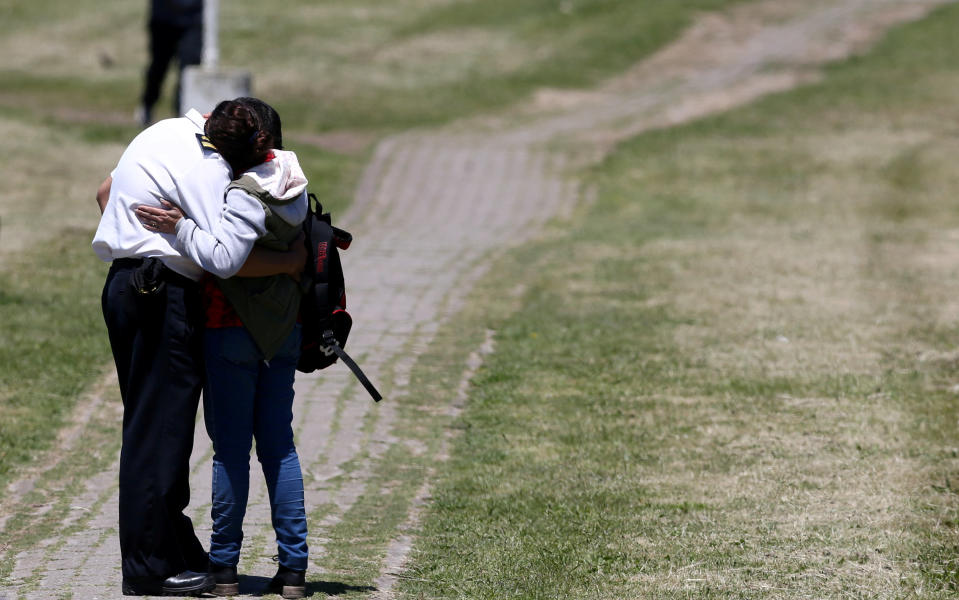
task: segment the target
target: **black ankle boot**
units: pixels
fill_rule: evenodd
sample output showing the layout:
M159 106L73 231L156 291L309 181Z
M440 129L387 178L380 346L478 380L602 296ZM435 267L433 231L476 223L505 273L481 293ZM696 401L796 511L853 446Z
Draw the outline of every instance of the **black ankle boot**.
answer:
M239 594L239 589L237 571L236 566L222 566L211 562L209 565L209 573L214 579L216 585L212 592L215 596L234 596Z
M296 571L280 566L276 574L271 581L268 588L270 592L279 594L286 599L296 599L305 597L305 571Z

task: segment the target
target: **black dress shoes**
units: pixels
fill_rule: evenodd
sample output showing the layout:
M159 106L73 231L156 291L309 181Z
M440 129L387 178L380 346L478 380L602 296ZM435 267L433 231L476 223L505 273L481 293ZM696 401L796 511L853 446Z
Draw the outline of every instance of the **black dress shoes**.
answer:
M190 571L185 571L162 580L151 578L124 578L122 585L122 594L129 596L196 596L212 591L216 586L214 577L207 573L201 573Z

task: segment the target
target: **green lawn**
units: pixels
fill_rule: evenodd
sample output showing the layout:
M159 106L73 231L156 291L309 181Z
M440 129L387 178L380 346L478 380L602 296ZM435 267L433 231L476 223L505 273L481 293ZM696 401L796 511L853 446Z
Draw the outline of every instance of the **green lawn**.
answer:
M410 598L953 598L959 590L959 385L959 179L955 165L959 111L959 46L953 43L959 8L951 7L897 31L868 55L829 69L825 82L681 128L651 133L625 144L589 176L599 190L597 204L578 216L572 231L517 253L496 272L501 279L529 282L519 310L510 317L477 317L458 331L495 327L496 350L475 379L450 462L444 467L402 587ZM491 282L489 302L503 296Z

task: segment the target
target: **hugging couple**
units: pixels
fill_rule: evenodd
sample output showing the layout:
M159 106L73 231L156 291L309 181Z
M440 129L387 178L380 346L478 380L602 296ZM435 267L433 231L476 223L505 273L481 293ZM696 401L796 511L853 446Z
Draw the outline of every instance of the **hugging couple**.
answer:
M124 411L119 476L119 527L124 595L236 595L239 590L237 573L249 487L249 459L253 438L268 489L280 565L267 590L291 599L304 596L308 559L306 514L301 469L292 434L293 383L301 339L297 316L301 293L298 281L307 257L300 230L307 213L306 179L294 153L283 150L280 116L263 100L247 97L222 102L207 116L192 110L183 117L163 120L142 131L124 151L116 167L96 191L102 216L92 246L98 256L111 264L102 295L102 306L118 376ZM213 444L212 525L209 553L205 552L184 510L189 503L189 463L201 389L206 427Z

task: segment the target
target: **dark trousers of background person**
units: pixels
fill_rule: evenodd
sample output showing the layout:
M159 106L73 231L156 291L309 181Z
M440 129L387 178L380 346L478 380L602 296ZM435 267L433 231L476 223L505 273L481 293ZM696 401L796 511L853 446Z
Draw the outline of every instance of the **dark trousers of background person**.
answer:
M141 101L142 105L147 111L151 111L160 95L163 81L172 60L176 55L178 66L176 88L173 99L174 116L182 116L180 102L182 87L182 71L184 66L200 64L201 59L203 28L201 21L188 26L182 26L151 20L149 24L150 50L151 59L146 72L145 85Z
M196 417L202 381L202 309L199 284L165 269L164 286L153 295L140 294L131 285L131 275L142 261L138 259L120 259L113 262L103 290L102 305L118 375L124 410L119 479L119 530L123 577L131 582L161 579L189 570L206 573L208 558L194 532L192 521L182 512L189 503L189 459L192 451Z

